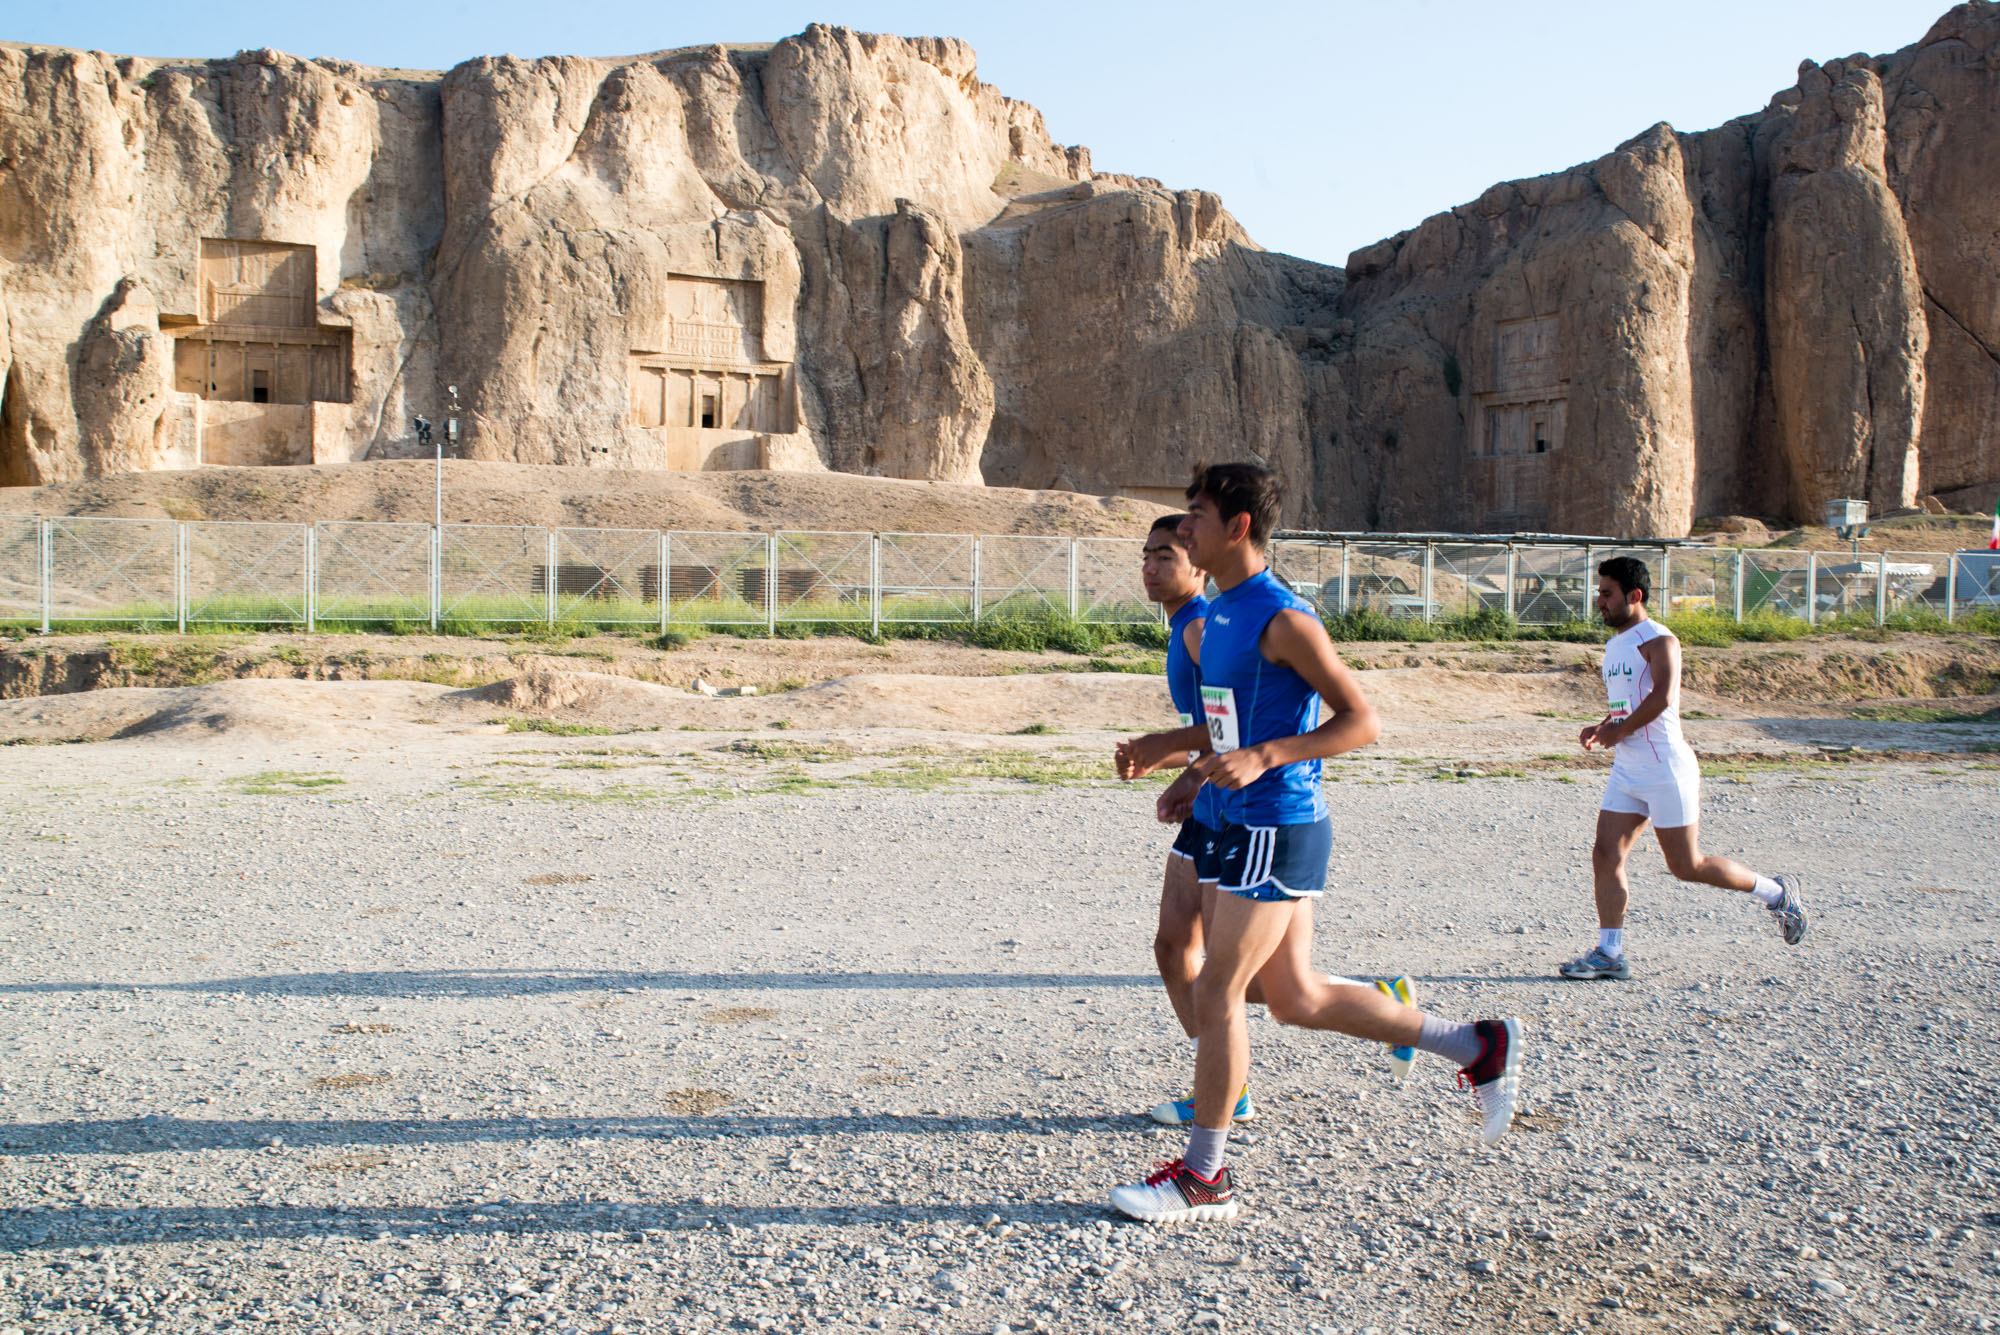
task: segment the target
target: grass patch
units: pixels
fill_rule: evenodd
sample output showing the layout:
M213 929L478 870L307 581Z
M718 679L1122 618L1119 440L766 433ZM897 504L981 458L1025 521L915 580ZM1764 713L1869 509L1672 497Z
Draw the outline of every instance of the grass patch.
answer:
M511 717L505 720L505 731L509 733L525 733L532 732L558 736L590 736L617 735L622 730L591 725L559 722L554 720L524 717Z
M853 748L844 744L752 739L740 739L713 749L720 752L761 760L815 763L850 760L857 754Z
M481 777L462 780L461 787L489 800L528 800L564 803L642 803L656 800L664 796L660 789L621 784L593 790L571 788L530 780L505 780Z
M336 774L273 770L225 781L243 793L258 795L277 795L309 791L343 785L344 778Z
M926 789L956 782L980 780L1045 785L1117 783L1109 758L1075 750L1047 753L1008 750L961 756L946 756L902 761L861 776L863 781L873 785ZM1172 776L1165 773L1151 777L1163 783Z
M1035 722L1017 730L1014 735L1053 735L1060 731L1052 725L1045 722Z
M1911 705L1860 706L1851 713L1855 719L1915 723L1982 724L2000 724L2000 708L1977 712Z

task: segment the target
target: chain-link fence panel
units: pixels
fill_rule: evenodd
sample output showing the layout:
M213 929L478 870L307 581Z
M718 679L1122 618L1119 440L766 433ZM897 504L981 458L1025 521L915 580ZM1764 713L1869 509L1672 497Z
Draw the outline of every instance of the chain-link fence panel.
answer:
M188 624L303 625L308 621L308 526L301 524L200 521L185 525L184 615Z
M843 622L869 621L872 617L873 563L874 536L870 533L782 531L774 535L777 565L774 582L776 591L775 620L790 622Z
M538 574L548 563L548 530L530 526L447 525L441 533L440 576L440 620L467 623L514 623L547 621L549 608L545 590L539 586Z
M1433 547L1432 598L1439 616L1470 617L1486 612L1505 613L1508 605L1509 553L1505 544L1477 544L1439 543Z
M49 618L52 622L99 621L174 622L178 615L178 525L171 520L57 517L48 520L48 560Z
M877 576L880 620L885 623L959 623L974 620L975 558L976 540L968 535L895 534L880 534L877 549Z
M769 538L762 534L735 532L671 532L664 534L667 570L666 593L669 619L697 625L762 625L767 623Z
M1887 587L1886 610L1890 613L1946 616L1948 589L1947 570L1951 557L1941 553L1884 552L1887 563L1886 579Z
M1590 551L1582 546L1523 546L1516 548L1515 573L1516 620L1524 625L1554 626L1587 621L1593 616L1595 593L1595 573Z
M1952 555L1954 571L1951 592L1954 618L1977 612L1990 614L2000 610L2000 552L1965 551Z
M1386 544L1354 542L1348 544L1347 594L1349 611L1371 611L1394 618L1424 620L1435 611L1435 602L1427 597L1425 574L1426 548L1420 544Z
M431 614L431 526L427 524L365 522L321 522L314 526L314 609L316 621L359 621L428 622Z
M1071 541L1063 538L1013 535L979 537L980 611L982 618L1037 617L1053 612L1063 614L1071 612Z
M1715 613L1733 615L1736 554L1733 549L1675 548L1662 555L1652 611L1667 616Z
M1816 615L1820 618L1834 617L1847 621L1863 620L1872 623L1877 619L1881 569L1880 562L1873 553L1818 553L1815 570Z
M1337 615L1347 610L1343 599L1342 560L1344 544L1336 541L1304 539L1273 539L1267 548L1267 557L1272 574L1290 590L1313 605L1322 616Z
M656 530L561 528L554 530L554 571L545 559L536 565L532 588L544 598L553 586L557 620L598 624L658 624L662 618L657 596L660 536Z
M1143 539L1080 539L1075 543L1075 559L1078 620L1088 624L1141 624L1160 621L1160 607L1148 598L1142 580Z
M0 621L39 621L41 613L42 570L41 565L41 522L37 517L0 516Z
M1743 553L1741 604L1741 616L1772 615L1806 620L1809 616L1808 566L1811 559L1807 553L1781 549L1745 549Z

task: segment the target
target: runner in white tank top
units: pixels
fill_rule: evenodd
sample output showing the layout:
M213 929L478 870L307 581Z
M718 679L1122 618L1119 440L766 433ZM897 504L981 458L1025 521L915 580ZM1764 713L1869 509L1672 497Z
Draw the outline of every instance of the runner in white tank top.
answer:
M1678 707L1681 662L1679 640L1647 615L1651 581L1644 565L1633 557L1606 560L1599 568L1598 612L1614 634L1606 646L1602 671L1607 697L1607 716L1579 733L1582 748L1611 745L1616 755L1599 812L1592 858L1599 931L1598 947L1560 967L1561 976L1572 979L1630 978L1624 947L1624 917L1630 894L1625 868L1632 846L1650 821L1671 872L1681 880L1749 893L1776 915L1784 941L1794 946L1803 938L1809 921L1801 902L1802 884L1796 876L1766 878L1728 859L1700 854L1698 836L1700 776L1696 757L1682 735Z

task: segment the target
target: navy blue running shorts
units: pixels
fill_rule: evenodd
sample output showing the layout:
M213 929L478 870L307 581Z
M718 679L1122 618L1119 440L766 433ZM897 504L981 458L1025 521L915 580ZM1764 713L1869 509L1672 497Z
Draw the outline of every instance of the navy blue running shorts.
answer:
M1183 822L1171 851L1173 855L1187 859L1193 863L1198 881L1213 884L1220 874L1217 853L1218 833L1195 819L1190 818Z
M1256 901L1273 902L1323 895L1332 840L1330 819L1307 824L1266 826L1225 825L1215 838L1220 890Z

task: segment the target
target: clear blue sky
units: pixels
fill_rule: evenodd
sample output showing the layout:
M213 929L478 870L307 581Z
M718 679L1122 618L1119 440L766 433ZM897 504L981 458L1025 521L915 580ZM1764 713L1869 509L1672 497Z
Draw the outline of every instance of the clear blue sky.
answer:
M221 56L259 46L378 65L443 69L477 54L629 54L707 42L776 40L816 20L904 35L960 35L976 47L984 80L1041 108L1057 141L1089 145L1097 169L1157 177L1171 187L1213 189L1262 245L1338 265L1351 251L1479 194L1494 181L1549 172L1596 157L1657 121L1699 130L1757 109L1794 81L1799 60L1891 51L1916 41L1948 7L1940 0L1688 0L1670 7L1617 3L1467 3L1457 0L1362 3L1048 3L950 7L885 0L717 0L716 4L492 0L165 4L156 0L0 0L0 39L161 56Z

